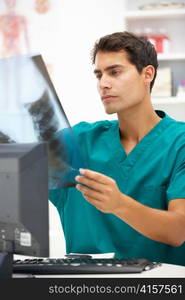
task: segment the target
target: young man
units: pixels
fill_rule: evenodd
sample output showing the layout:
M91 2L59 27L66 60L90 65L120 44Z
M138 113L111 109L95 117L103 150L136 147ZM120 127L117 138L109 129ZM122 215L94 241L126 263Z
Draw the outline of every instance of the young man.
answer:
M81 175L76 177L77 186L72 188L50 191L50 199L56 206L60 215L66 240L66 252L90 253L115 252L118 258L146 258L155 261L185 265L185 123L176 121L161 111L154 111L152 106L150 93L155 80L158 65L156 52L153 46L147 39L138 37L128 32L119 32L101 38L95 45L92 54L99 94L107 114L117 113L118 121L101 121L90 124L82 122L73 127L79 143L84 158L87 162L88 169L80 169Z

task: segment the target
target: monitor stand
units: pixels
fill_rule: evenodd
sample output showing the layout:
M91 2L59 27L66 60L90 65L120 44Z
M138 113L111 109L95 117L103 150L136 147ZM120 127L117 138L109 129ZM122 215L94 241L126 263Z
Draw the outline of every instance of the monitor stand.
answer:
M9 253L3 252L5 253L0 253L0 279L11 278L12 278L13 264L13 253Z

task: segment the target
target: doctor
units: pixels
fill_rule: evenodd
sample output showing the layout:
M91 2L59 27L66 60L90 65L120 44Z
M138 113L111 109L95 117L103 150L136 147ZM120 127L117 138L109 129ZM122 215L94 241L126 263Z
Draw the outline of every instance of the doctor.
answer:
M92 54L93 63L95 67L94 72L97 79L97 85L101 100L107 114L117 113L117 121L101 121L93 123L81 122L73 127L84 157L88 163L88 169L80 169L81 175L75 178L78 183L75 187L63 190L50 191L50 199L57 207L62 221L66 243L67 252L90 253L115 252L117 257L130 258L144 257L156 261L185 265L185 141L185 123L177 121L171 118L163 111L155 111L152 106L151 99L151 92L155 79L158 65L156 52L153 46L147 39L138 37L129 32L118 32L103 37L95 44Z

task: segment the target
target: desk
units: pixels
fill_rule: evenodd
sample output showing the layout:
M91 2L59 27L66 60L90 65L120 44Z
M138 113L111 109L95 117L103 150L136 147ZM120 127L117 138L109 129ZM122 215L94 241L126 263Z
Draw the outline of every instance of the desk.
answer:
M33 277L40 278L171 278L185 278L185 267L183 266L174 265L168 264L162 264L162 265L150 270L142 272L143 273L125 274L88 274L82 275L84 274L72 275L36 275ZM26 275L13 274L14 279L15 278L26 277Z

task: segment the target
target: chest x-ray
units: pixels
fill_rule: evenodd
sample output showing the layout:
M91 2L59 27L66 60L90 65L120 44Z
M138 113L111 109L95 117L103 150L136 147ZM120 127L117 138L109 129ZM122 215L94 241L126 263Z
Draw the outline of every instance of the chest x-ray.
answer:
M8 58L0 59L0 143L27 143L31 142L44 141L48 143L48 158L49 180L49 189L55 189L76 186L75 177L79 172L80 167L85 167L85 164L80 153L80 149L65 113L62 107L50 78L41 55L23 55Z

